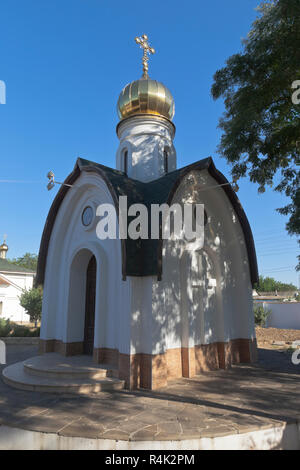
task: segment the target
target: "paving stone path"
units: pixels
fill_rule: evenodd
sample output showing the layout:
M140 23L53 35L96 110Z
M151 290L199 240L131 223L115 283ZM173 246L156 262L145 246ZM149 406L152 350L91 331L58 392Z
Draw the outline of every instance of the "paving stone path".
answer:
M60 395L20 391L9 387L0 380L0 424L31 430L56 433L67 436L129 440L177 440L217 436L246 432L286 422L300 421L300 365L296 366L291 363L291 354L259 349L259 363L253 366L243 365L235 366L229 371L218 371L206 373L193 379L181 379L170 383L168 387L155 391L118 391L85 396ZM10 364L37 355L37 348L30 346L12 346L7 346L7 363Z

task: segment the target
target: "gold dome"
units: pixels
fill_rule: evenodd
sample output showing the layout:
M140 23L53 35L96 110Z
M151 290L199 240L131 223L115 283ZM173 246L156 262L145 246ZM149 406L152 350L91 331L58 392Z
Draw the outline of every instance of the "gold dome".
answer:
M132 82L123 89L119 97L117 107L119 117L121 120L134 115L146 114L162 116L170 120L173 118L175 111L175 107L174 100L169 90L160 82L147 78L142 78Z

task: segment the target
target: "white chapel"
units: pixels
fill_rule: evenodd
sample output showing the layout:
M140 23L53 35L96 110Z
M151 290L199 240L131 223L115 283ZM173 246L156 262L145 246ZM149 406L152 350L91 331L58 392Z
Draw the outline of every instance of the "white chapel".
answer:
M183 168L177 168L177 156L174 144L175 128L173 121L175 108L172 94L164 84L148 77L148 59L153 50L149 45L147 35L135 39L143 49L143 77L124 86L117 103L119 120L116 131L120 142L116 154L116 170L101 164L101 155L96 163L79 157L74 168L58 192L48 214L41 242L36 283L44 285L44 292L40 347L42 357L55 353L61 356L86 356L95 364L109 364L113 372L130 389L142 388L156 389L167 385L168 381L182 377L192 377L205 371L230 368L231 364L254 362L256 357L256 345L252 299L252 289L258 278L256 255L251 229L245 213L235 192L223 174L218 171L209 156ZM128 205L141 203L145 205L183 203L204 204L204 242L173 239L99 239L96 233L97 207L102 204L113 204L117 210L120 196L127 196Z

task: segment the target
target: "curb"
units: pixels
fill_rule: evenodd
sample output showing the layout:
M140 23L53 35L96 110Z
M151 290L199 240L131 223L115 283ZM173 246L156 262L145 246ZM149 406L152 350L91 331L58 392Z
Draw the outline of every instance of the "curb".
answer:
M154 450L158 451L165 450L247 450L300 450L300 444L298 424L289 424L285 423L279 426L272 426L267 429L258 429L254 431L246 433L207 438L189 439L178 441L128 441L108 439L65 436L60 434L26 430L5 425L0 425L0 450L127 450Z
M39 337L0 337L0 341L2 341L7 345L34 345L38 346L39 344Z

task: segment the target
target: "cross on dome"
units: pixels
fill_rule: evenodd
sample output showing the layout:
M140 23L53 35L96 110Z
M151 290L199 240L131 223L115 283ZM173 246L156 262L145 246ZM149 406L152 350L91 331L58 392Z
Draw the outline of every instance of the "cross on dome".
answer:
M140 37L136 37L135 39L136 43L140 45L140 46L144 51L142 59L143 69L143 78L146 79L148 78L148 67L149 55L155 53L155 49L151 47L150 46L148 42L148 37L145 33Z

